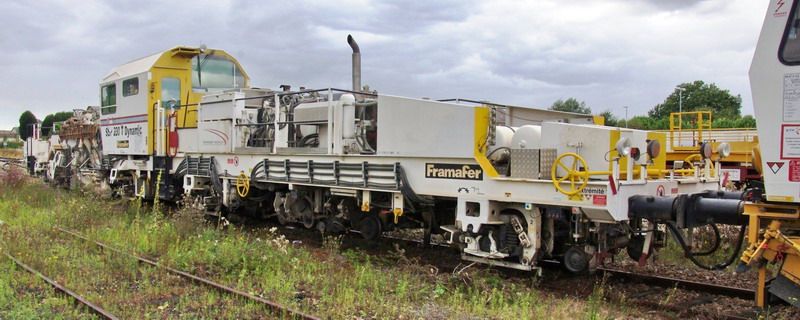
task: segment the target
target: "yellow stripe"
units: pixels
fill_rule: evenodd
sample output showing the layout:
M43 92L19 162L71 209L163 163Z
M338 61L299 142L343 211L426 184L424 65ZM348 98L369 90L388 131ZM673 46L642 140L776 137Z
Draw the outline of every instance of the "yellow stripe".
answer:
M620 138L621 131L619 129L609 130L610 137L609 138L610 144L609 148L610 152L607 159L612 159L620 155L616 151L615 145ZM608 170L611 171L613 170L613 161L608 161ZM621 168L627 168L623 166L624 158L620 163Z
M486 143L488 136L488 128L490 120L490 108L486 107L474 107L474 114L475 131L474 136L474 157L485 173L491 178L497 178L499 175L488 159L485 154L486 150Z

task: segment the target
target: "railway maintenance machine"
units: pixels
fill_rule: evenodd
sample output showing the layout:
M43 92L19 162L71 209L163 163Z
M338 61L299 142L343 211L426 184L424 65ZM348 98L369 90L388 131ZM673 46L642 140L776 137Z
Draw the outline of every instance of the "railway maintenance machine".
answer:
M521 124L506 127L502 119L534 111L484 102L465 104L463 98L438 101L381 94L361 86L360 49L352 37L347 37L353 52L352 89L254 88L238 62L223 51L204 48L178 47L116 67L100 84L101 105L98 112L88 109L60 141L63 151L58 161L31 167L72 166L69 175L90 174L120 195L176 200L186 196L214 213L241 210L329 233L358 229L369 240L388 230L423 227L427 242L432 232L441 232L466 260L537 272L537 261L558 257L570 271L581 272L594 267L603 259L623 251L643 264L670 232L691 260L703 269L718 270L735 263L741 252L735 251L727 261L709 267L695 258L711 252L694 252L686 230L707 225L725 224L741 226L738 247L749 241L739 269L758 268L760 280L758 305L766 305L767 293L797 305L800 276L800 204L800 18L797 1L771 1L750 74L762 150L753 156L764 169L765 190L725 191L718 161L730 156L730 144L701 142L690 169L666 169L665 134L586 123L585 118L541 111ZM780 260L780 274L767 285L766 263Z
M763 195L756 193L744 204L744 214L749 220L749 231L747 235L749 246L743 254L738 272L753 268L758 270L759 282L756 300L758 306L764 306L773 298L779 298L800 307L800 37L800 1L770 1L750 70L750 77L760 148L755 151L755 160L762 168L765 182ZM767 280L767 268L769 263L776 263L781 269L775 278Z
M465 260L538 272L537 262L546 258L561 258L569 270L580 272L594 268L602 259L623 251L643 263L665 239L662 226L667 222L678 235L685 229L716 223L739 224L742 210L741 192L723 191L711 144L705 142L691 169L665 169L665 134L597 125L581 116L479 102L467 104L463 98L438 101L381 94L361 86L360 49L352 38L347 39L353 50L352 89L292 89L288 84L277 90L250 87L239 63L221 50L179 47L114 68L101 84L100 136L103 155L98 168L78 168L72 172L105 172L112 190L140 197L174 200L186 195L213 213L244 209L259 215L276 217L281 223L300 225L330 233L357 229L369 240L388 230L423 227L427 240L432 232L443 233L448 242L460 250ZM500 124L510 116L529 113L528 122L510 126ZM726 144L719 144L716 159L728 157ZM69 163L93 166L93 161L73 161Z

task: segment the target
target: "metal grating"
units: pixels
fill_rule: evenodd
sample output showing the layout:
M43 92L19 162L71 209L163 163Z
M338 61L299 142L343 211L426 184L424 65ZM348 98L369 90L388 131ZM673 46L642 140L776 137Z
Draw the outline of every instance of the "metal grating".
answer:
M557 156L557 149L511 149L510 153L511 161L511 177L515 178L534 179L549 179L551 169Z

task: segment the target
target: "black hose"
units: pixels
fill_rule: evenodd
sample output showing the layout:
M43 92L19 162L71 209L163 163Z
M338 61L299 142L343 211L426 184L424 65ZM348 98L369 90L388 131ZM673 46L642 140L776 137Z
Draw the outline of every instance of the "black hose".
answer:
M714 232L715 236L715 241L713 246L709 250L701 252L695 253L692 254L695 256L707 256L713 254L719 248L721 241L721 237L720 232L718 228L715 224L710 224Z
M408 181L407 176L402 166L398 166L400 176L401 180L401 190L402 194L410 200L414 202L419 203L423 205L433 205L434 201L430 199L421 196L415 192Z
M736 245L736 248L733 253L726 262L718 264L714 266L708 266L697 260L686 244L684 239L674 222L670 221L666 223L670 230L678 241L679 244L684 251L685 255L697 266L706 270L721 270L727 267L733 263L739 255L740 253L744 238L746 228L746 224L741 226Z
M176 177L180 177L185 176L188 170L187 158L184 158L180 163L176 169L174 174Z
M493 150L488 154L487 153L486 158L491 158L492 155L496 152L500 150L504 150L510 152L510 148L506 147L500 147Z
M317 139L316 145L320 144L319 143L318 138L320 134L316 133L312 133L302 137L298 145L300 147L304 147L308 145L314 146L314 143L309 144L309 141L314 141L312 140Z
M211 158L210 169L211 180L212 186L217 195L221 197L223 194L223 188L218 172L216 168L216 164L215 160L212 156Z
M251 186L252 186L260 190L264 190L268 189L267 185L261 183L257 181L258 175L258 170L263 167L264 163L263 161L259 161L254 167L251 172L250 179Z

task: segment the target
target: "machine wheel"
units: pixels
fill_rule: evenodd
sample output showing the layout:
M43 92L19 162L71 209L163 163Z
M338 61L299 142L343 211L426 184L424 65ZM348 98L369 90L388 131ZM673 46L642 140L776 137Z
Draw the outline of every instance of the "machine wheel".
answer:
M310 209L303 211L301 219L302 223L305 228L310 229L314 227L316 220L313 212Z
M565 252L563 260L564 265L567 270L573 273L582 273L588 270L589 265L591 257L587 254L580 247L573 246Z
M632 236L626 248L627 253L630 258L634 261L639 261L643 253L643 248L645 240L645 236L641 235L635 235L637 236Z
M368 215L361 219L360 226L361 224L360 230L363 237L368 240L372 240L376 239L381 235L382 229L380 221L376 215Z
M282 207L276 212L276 216L280 224L285 226L292 222L290 217L283 207Z

